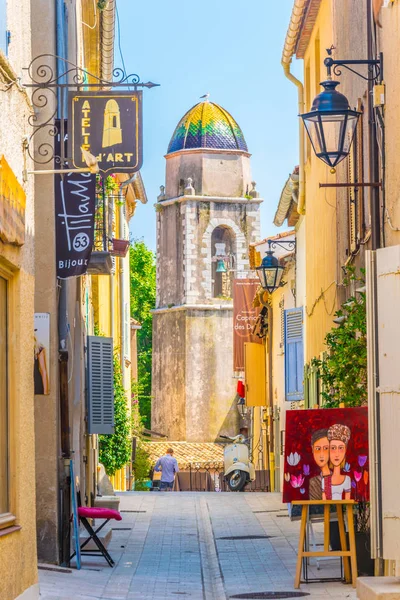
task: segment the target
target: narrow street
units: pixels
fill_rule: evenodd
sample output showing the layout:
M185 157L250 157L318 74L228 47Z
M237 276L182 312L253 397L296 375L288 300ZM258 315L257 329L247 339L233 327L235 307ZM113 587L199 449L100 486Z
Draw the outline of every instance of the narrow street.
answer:
M110 569L102 558L83 557L83 570L39 570L41 598L45 600L94 600L161 600L180 597L195 600L224 600L230 598L260 598L249 593L286 592L286 595L269 596L277 598L290 598L289 592L294 592L293 584L298 540L299 522L291 522L279 494L253 493L236 494L222 493L123 493L121 499L122 522L114 522L112 539L109 550L116 563L115 569ZM356 598L355 590L339 582L303 584L300 590L314 600ZM309 577L337 577L340 572L338 559L321 560L319 572L314 566L309 569ZM316 525L316 543L322 536L322 526Z

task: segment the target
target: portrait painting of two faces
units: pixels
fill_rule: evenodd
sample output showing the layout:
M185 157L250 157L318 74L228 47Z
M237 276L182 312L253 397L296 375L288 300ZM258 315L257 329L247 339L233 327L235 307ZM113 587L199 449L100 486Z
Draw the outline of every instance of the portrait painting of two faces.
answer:
M356 407L358 408L303 410L289 410L286 415L283 502L291 502L295 500L338 500L353 499L358 501L369 499L368 425L367 407Z

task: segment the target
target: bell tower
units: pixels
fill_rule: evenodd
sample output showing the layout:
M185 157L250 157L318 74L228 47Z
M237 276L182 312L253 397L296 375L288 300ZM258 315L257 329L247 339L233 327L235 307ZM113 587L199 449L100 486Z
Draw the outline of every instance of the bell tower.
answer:
M171 139L166 156L166 183L157 199L157 289L156 308L153 315L153 354L152 429L167 435L170 441L213 442L222 434L236 434L238 430L238 411L235 403L236 383L233 370L233 282L235 278L246 278L249 274L248 245L260 238L260 198L251 179L250 156L242 131L231 115L220 106L206 100L191 108L179 122Z

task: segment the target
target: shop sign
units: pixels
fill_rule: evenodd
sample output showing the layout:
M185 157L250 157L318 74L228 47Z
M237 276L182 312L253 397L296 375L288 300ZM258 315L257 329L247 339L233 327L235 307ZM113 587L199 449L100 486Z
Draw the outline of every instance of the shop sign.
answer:
M56 269L57 277L63 279L70 277L82 275L86 273L91 255L94 241L95 186L95 175L88 173L71 173L66 176L55 175L56 240L56 257L57 265Z
M139 171L142 165L142 92L70 92L69 96L70 112L70 120L68 126L70 132L69 141L69 153L75 168L83 168L87 166L82 154L82 148L97 157L100 171L116 173L123 172L133 173Z
M3 155L0 160L0 238L3 242L19 246L23 245L25 241L25 220L26 194Z
M257 321L261 309L253 306L253 301L259 285L259 279L235 279L233 285L233 321L234 361L234 371L244 371L244 346L245 342L263 343L259 337L252 333Z

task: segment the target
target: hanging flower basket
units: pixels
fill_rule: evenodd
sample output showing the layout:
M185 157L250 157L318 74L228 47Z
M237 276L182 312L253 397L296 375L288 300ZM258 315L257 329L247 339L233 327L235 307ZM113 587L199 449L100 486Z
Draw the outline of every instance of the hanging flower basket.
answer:
M112 256L124 258L127 254L129 247L130 243L129 240L116 239L112 239L112 245L111 254Z

